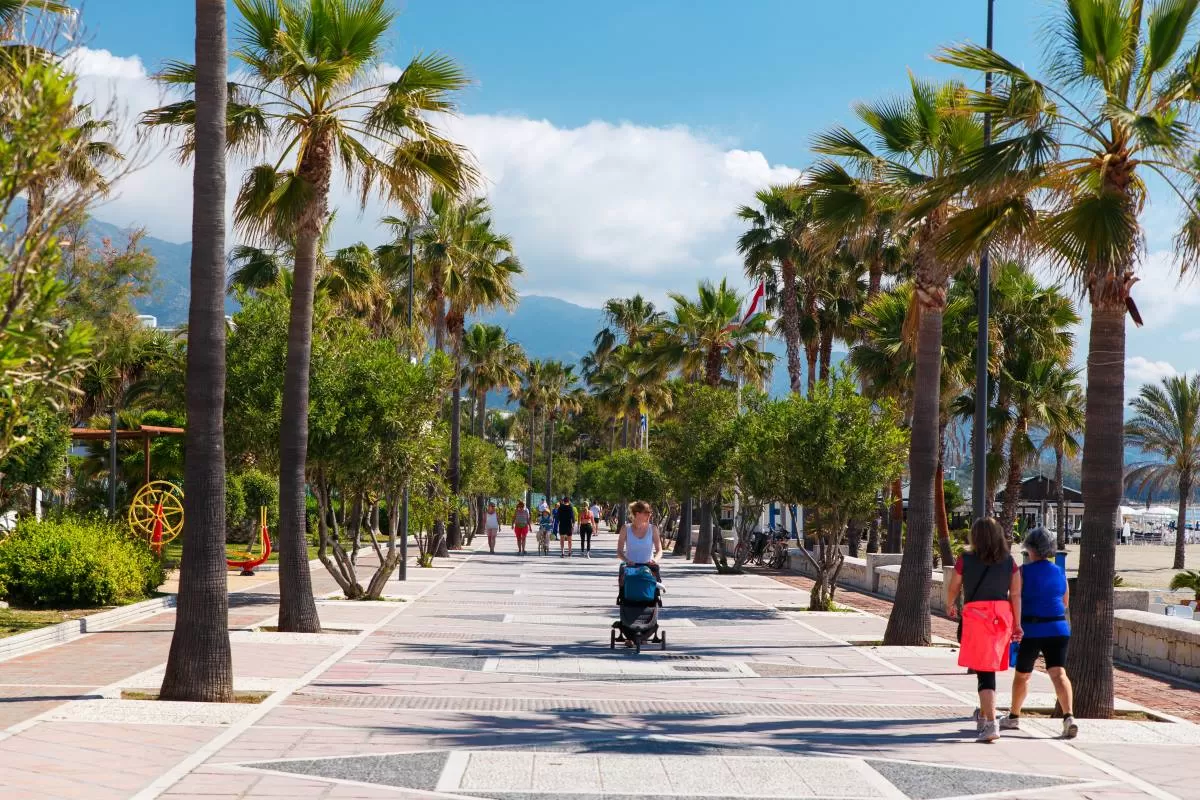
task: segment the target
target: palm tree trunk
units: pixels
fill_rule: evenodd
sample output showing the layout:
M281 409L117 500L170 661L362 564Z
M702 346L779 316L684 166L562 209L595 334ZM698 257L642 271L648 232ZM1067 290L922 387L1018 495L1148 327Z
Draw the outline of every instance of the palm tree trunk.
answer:
M781 320L786 352L790 391L797 394L801 391L800 335L799 312L796 285L796 271L794 263L789 259L784 259L781 264L782 295L781 300Z
M907 528L897 592L884 637L885 645L927 646L931 640L930 603L936 474L939 453L938 438L939 427L942 320L945 303L945 286L923 286L918 275L917 291L920 317L918 330L914 385L914 409L909 461L910 483Z
M804 346L806 357L807 376L806 377L806 395L811 396L817 381L817 372L819 357L819 342L814 341L812 342L805 342Z
M693 518L692 499L690 493L685 493L682 500L679 523L679 529L675 539L673 554L677 556L690 557L691 533Z
M1193 479L1191 474L1186 471L1180 474L1178 483L1179 505L1177 515L1176 536L1173 569L1180 570L1185 569L1186 550L1185 546L1186 542L1185 530L1188 501L1191 495Z
M528 489L527 508L530 512L532 519L532 496L534 489L534 474L536 439L536 423L537 411L535 406L530 409L530 445L528 471Z
M1013 529L1015 524L1020 497L1022 468L1020 459L1014 451L1018 439L1024 432L1025 422L1023 418L1018 418L1014 425L1010 438L1007 476L1005 488L1005 497L999 520L1006 539L1011 545L1013 538Z
M547 427L546 464L545 492L548 504L552 496L553 482L553 463L554 441L555 413L549 413L546 415Z
M828 381L830 373L833 338L833 331L826 329L821 332L820 347L820 375L819 379L823 382Z
M711 564L711 555L714 533L712 515L712 504L708 496L701 499L700 529L693 564Z
M461 380L457 377L461 370L460 359L456 344L454 361L455 365L455 376L452 389L450 450L449 461L449 488L452 502L447 525L447 547L451 550L460 549L462 545L462 533L460 525L460 508L459 497L461 489L461 433L462 393Z
M1059 445L1054 448L1055 454L1056 509L1057 535L1057 550L1065 550L1067 533L1066 522L1065 490L1063 486L1063 469L1064 455L1062 447Z
M1087 372L1085 427L1081 488L1085 503L1079 562L1079 573L1071 599L1072 647L1068 654L1067 669L1075 686L1075 715L1084 718L1111 718L1113 711L1113 585L1118 507L1123 493L1124 442L1123 438L1124 408L1125 316L1124 294L1109 287L1090 287L1092 305Z
M175 625L160 695L161 699L201 702L230 702L233 698L231 650L228 632L228 599L225 554L225 477L223 416L225 385L225 218L226 16L224 0L196 0L196 147L193 180L193 211L191 281L188 325L190 346L187 352L187 429L185 446L189 455L184 467L184 546Z
M889 517L886 541L886 552L895 554L901 552L902 542L902 530L904 519L903 492L902 481L898 478L892 483L890 492L892 497L891 513Z
M319 633L321 628L313 594L307 552L305 490L305 476L308 436L309 386L315 277L319 236L328 215L327 202L332 163L332 142L326 137L315 139L301 161L298 172L312 187L313 197L298 223L281 415L280 450L280 606L278 627L281 632Z

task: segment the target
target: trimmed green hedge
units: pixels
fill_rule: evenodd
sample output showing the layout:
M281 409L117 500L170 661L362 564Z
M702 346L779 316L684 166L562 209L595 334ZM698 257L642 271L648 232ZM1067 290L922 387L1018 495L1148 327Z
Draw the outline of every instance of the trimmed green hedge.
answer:
M61 520L22 521L14 532L0 543L0 593L12 604L37 608L91 607L127 603L147 598L163 582L165 575L161 563L145 542L131 538L123 528L97 519L66 518Z

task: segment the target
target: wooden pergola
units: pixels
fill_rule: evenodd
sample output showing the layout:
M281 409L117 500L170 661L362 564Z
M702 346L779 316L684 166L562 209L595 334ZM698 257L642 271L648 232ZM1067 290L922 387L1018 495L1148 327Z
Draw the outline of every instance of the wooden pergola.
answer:
M166 435L181 435L185 434L185 429L181 428L146 425L141 425L136 429L115 430L117 440L139 440L143 441L144 463L144 482L149 484L151 477L150 442L154 437ZM71 436L73 440L92 440L111 441L115 432L110 429L71 428Z

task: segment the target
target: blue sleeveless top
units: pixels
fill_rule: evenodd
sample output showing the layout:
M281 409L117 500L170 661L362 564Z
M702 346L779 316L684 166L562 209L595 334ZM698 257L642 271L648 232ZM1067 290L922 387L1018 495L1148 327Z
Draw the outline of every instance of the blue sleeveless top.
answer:
M1046 618L1065 617L1065 608L1062 598L1067 589L1066 574L1051 560L1040 560L1022 565L1022 628L1026 637L1070 636L1070 624L1065 619L1051 622L1025 622L1030 617Z

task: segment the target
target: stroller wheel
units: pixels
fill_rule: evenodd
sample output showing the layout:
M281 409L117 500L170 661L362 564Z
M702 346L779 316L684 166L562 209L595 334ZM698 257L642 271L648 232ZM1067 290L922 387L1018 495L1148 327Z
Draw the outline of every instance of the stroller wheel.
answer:
M667 644L667 639L665 631L660 631L659 635L660 649L665 651Z

